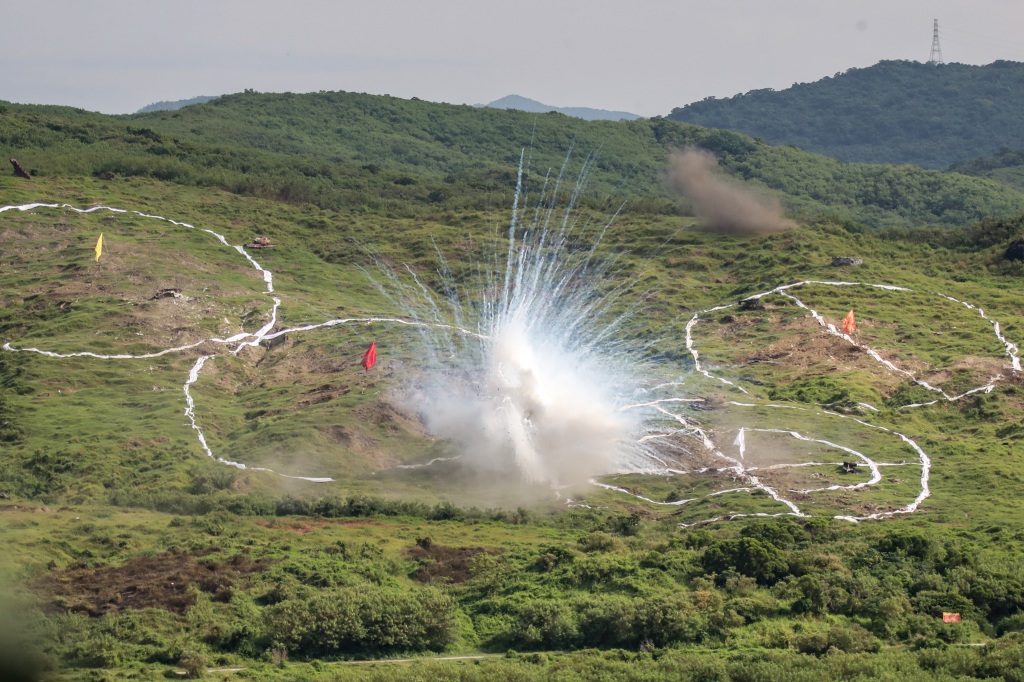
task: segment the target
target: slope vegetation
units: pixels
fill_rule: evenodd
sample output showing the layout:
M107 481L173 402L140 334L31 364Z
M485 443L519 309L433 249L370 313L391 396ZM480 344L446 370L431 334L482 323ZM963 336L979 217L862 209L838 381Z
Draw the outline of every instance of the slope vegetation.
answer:
M677 200L665 182L671 151L695 146L713 153L726 173L780 197L790 210L805 213L831 213L870 225L915 224L964 225L987 215L1008 216L1024 211L1024 193L988 180L913 168L842 163L789 147L773 147L739 134L696 127L661 119L624 122L579 121L554 114L531 114L345 93L321 93L307 95L242 93L180 110L116 118L64 108L15 105L0 105L0 147L40 175L140 176L295 203L311 203L326 209L358 207L407 215L511 205L515 163L525 147L533 168L559 168L571 146L593 156L588 171L589 201L603 206L629 195L626 211L675 213Z
M949 64L937 66L908 61L882 61L869 68L851 69L813 83L800 83L781 91L757 90L723 99L710 98L674 109L668 117L676 121L737 131L766 140L772 144L789 144L848 162L914 164L927 168L945 168L953 163L991 154L1004 147L1018 148L1024 145L1024 127L1017 113L1024 104L1024 63L1000 61L984 66Z
M1024 434L1022 263L1004 259L1006 244L1024 235L1024 217L968 219L991 205L1013 214L1017 192L966 176L878 166L845 166L805 152L666 121L593 125L551 117L327 94L307 122L303 97L245 93L177 112L118 119L57 108L7 106L0 132L36 177L0 176L0 508L4 593L24 598L0 605L0 666L45 669L56 679L153 679L216 669L226 679L755 679L1013 679L1024 660L1020 459ZM534 190L565 163L560 207L589 167L596 194L553 216L552 256L614 263L593 280L568 282L565 302L585 287L617 293L604 313L649 379L628 409L645 410L655 419L643 442L667 442L665 460L558 491L456 458L474 452L432 436L416 408L432 355L457 374L449 347L424 349L424 329L460 324L447 307L411 306L401 294L443 302L457 292L471 311L504 285L486 271L507 258L511 206L526 216L545 215ZM690 144L713 150L727 171L773 190L803 213L792 229L772 234L722 235L677 212L659 180L667 150ZM356 151L359 134L321 125L347 103L375 137L374 146ZM523 191L516 192L520 147L484 155L536 128ZM960 213L929 213L928 192L964 191ZM855 197L869 181L899 200L889 207ZM367 373L358 358L375 339L381 360ZM436 654L486 656L468 661L394 660ZM834 328L852 308L859 328L848 338ZM891 227L877 230L836 214L845 211ZM583 139L606 143L592 163ZM833 256L862 257L860 265L832 266ZM252 140L261 121L282 126ZM450 130L450 146L425 134Z

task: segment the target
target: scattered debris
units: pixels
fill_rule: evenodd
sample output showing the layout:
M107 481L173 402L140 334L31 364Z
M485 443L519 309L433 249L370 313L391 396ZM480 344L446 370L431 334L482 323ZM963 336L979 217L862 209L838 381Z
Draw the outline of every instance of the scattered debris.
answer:
M15 175L23 178L31 180L31 176L29 172L20 164L16 158L11 157L9 160L13 167L13 171Z
M251 248L270 248L274 246L270 239L266 237L261 236L253 239L247 246Z
M857 257L847 257L833 256L831 263L832 266L855 266L863 264L863 258Z

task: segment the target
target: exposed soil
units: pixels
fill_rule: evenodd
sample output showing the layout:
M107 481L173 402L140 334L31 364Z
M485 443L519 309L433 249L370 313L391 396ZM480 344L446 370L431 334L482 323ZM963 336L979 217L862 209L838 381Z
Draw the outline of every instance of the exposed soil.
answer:
M385 449L373 438L355 429L336 424L319 427L319 432L330 442L340 446L361 457L375 470L391 468L401 463L399 459Z
M970 378L970 386L973 387L985 384L993 377L1003 375L1007 362L1005 357L988 357L966 356L954 361L951 365L923 375L919 378L932 385L940 385L953 378L955 374L967 374Z
M477 547L471 548L461 548L444 546L426 542L409 549L406 553L409 558L413 560L421 561L422 565L414 572L413 577L417 580L424 583L433 582L460 583L469 580L472 576L471 567L472 559L481 554L497 554L498 550Z
M355 414L361 419L383 430L390 432L403 432L422 437L430 436L425 427L419 418L396 407L386 400L380 399L364 405L356 409Z
M767 362L784 363L788 368L805 369L827 365L831 371L848 372L865 369L876 373L880 367L877 361L858 348L823 330L813 318L802 317L785 324L782 330L799 332L779 340L758 352L740 358L740 362ZM885 349L880 349L879 354L900 368L913 373L927 369L926 363L908 358L896 357Z
M0 242L10 245L4 267L33 272L38 285L28 289L20 302L28 311L51 305L67 313L84 300L99 296L120 300L131 308L112 327L122 332L125 339L147 341L162 347L189 344L203 337L194 330L200 320L223 317L224 311L217 299L225 297L251 298L254 304L262 297L260 275L242 260L233 264L231 255L225 254L225 263L208 263L176 246L173 233L161 240L155 233L149 241L137 235L132 239L116 239L118 216L106 216L101 221L113 243L109 243L100 262L92 261L91 245L84 247L79 236L83 229L98 234L101 228L87 219L62 216L49 223L36 223L29 229L6 229L0 235ZM234 270L252 281L252 288L224 287L218 283L218 275L226 269ZM167 288L182 289L182 297L151 300L155 292ZM225 319L218 333L233 334L239 331L239 322ZM153 262L171 275L151 275L145 266ZM18 299L8 299L7 305L19 305Z
M249 575L265 570L269 563L265 561L253 561L248 555L240 554L223 563L200 561L188 554L166 553L161 555L135 557L120 566L55 571L41 581L38 588L51 596L51 605L58 611L73 611L95 616L132 609L161 608L180 614L195 602L193 587L212 595L215 600L229 601L235 584Z

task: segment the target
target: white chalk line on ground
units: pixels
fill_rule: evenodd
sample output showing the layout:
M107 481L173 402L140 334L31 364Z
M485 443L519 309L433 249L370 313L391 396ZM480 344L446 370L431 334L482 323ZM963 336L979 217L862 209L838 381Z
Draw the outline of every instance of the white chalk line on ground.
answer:
M104 354L87 351L63 353L32 347L13 347L9 341L3 344L2 349L11 352L29 352L53 358L83 357L104 360L125 360L150 359L194 349L206 344L237 345L228 352L235 356L247 347L254 347L264 341L284 335L349 324L391 323L409 326L446 328L467 335L486 338L476 332L451 325L418 322L388 317L343 318L289 328L275 332L271 331L277 323L277 313L282 301L275 295L272 272L264 268L241 245L231 245L224 236L212 230L153 214L107 206L98 206L82 209L66 204L36 202L22 205L0 207L0 213L11 210L26 211L42 208L67 209L84 215L104 211L122 214L131 213L144 218L162 221L178 226L201 231L212 235L223 245L238 252L260 273L266 286L265 293L273 299L268 322L255 332L241 332L227 338L213 337L187 344L150 353L134 354ZM328 477L312 477L284 474L265 467L255 467L217 456L210 447L195 414L195 402L191 389L198 380L206 361L217 356L209 354L200 356L192 366L183 387L186 404L184 413L196 435L201 448L207 456L222 464L244 470L269 472L282 477L319 483L334 481ZM424 465L407 465L412 469Z
M229 353L236 355L243 349L283 335L348 324L392 323L410 326L443 328L482 338L479 333L452 325L380 317L335 319L272 332L281 302L274 294L273 274L261 266L242 246L232 245L218 232L161 216L107 206L80 209L67 204L39 203L0 207L0 213L10 210L26 211L41 208L64 208L80 213L92 213L105 210L117 213L129 213L209 233L225 246L239 252L261 274L273 303L267 323L255 332L242 332L226 339L212 338L181 346L139 355L121 354L106 355L85 351L64 354L35 348L14 348L8 341L2 345L4 350L15 352L32 352L53 358L80 357L115 360L146 359L193 349L205 343L238 345ZM750 473L761 468L744 466L744 430L787 434L800 440L816 442L847 452L864 461L873 473L869 481L851 485L792 491L801 494L843 489L858 490L881 481L880 466L901 466L906 463L875 462L862 453L832 442L806 437L793 430L740 427L737 439L741 459L731 458L716 447L707 432L684 416L665 409L664 403L692 403L701 399L664 398L619 408L623 410L651 407L679 423L682 428L666 433L644 435L642 441L682 434L698 437L703 447L715 456L726 460L731 465L713 470L747 480L749 485L710 493L706 498L735 492L763 491L790 511L777 514L733 514L697 523L747 516L806 515L791 501ZM991 392L1000 376L993 377L989 383L956 396L951 396L899 368L865 345L858 344L788 291L795 288L811 284L831 286L865 286L892 291L912 291L895 285L804 280L750 296L743 300L756 300L773 293L785 296L807 311L827 331L866 351L871 357L891 370L905 376L929 390L940 393L946 400L956 400L977 392ZM202 355L195 362L183 387L186 403L185 413L204 453L218 462L241 469L270 472L284 477L325 483L333 479L288 475L218 457L213 453L195 416L195 402L191 392L207 360L215 355ZM906 436L855 418L862 425L893 433L916 451L922 467L921 492L913 502L901 509L862 516L838 515L834 518L857 521L913 512L930 493L928 483L931 460L916 442ZM701 315L729 308L735 304L724 304L696 312L686 325L686 346L693 359L696 370L705 376L730 386L745 394L744 388L703 368L691 333ZM1002 335L998 321L989 319L981 308L940 293L941 297L976 311L993 326L994 333L1003 345L1015 373L1020 371L1019 348ZM683 505L701 497L664 503L658 502L618 487L593 481L595 485L632 495L653 504ZM456 458L436 458L424 464L401 465L397 468L417 468ZM793 466L809 466L814 463L775 464L765 469ZM654 473L689 473L682 470L663 468ZM770 404L766 407L801 409L795 406ZM735 406L752 408L756 404L731 402ZM825 411L821 413L844 418L852 417ZM877 408L861 402L862 407L878 412ZM667 468L665 461L655 457L659 464ZM698 472L712 471L705 467Z
M804 515L793 501L786 499L748 473L753 468L744 468L742 462L745 449L744 430L787 433L801 440L812 440L850 453L863 460L871 468L872 476L869 481L852 485L833 485L822 488L790 491L800 494L839 490L859 490L878 483L881 479L879 466L901 466L905 463L875 462L858 451L827 441L808 438L794 431L740 427L735 444L739 449L740 460L727 456L715 447L710 437L700 432L701 442L706 450L736 464L717 471L733 473L734 477L746 477L753 486L715 492L703 497L735 492L764 491L777 501L789 507L790 511L777 514L735 514L717 517L699 523L752 516ZM840 331L819 313L788 291L806 285L841 286L865 286L889 291L910 292L909 288L886 284L834 281L803 280L749 296L742 300L757 300L774 293L784 296L809 313L826 331L863 350L878 363L931 391L938 393L947 401L955 401L979 392L991 392L1001 378L1001 374L991 378L988 383L956 395L951 395L898 367L865 344L859 344L849 335ZM859 516L849 515L834 515L838 519L856 522L915 512L930 494L929 483L931 460L922 448L912 439L904 435L859 419L826 410L821 413L843 418L851 418L862 425L892 433L902 440L917 453L922 470L919 494L911 503L895 510ZM703 315L731 307L735 304L723 304L694 313L686 326L686 346L692 357L697 372L747 394L742 386L714 374L702 365L693 340L693 328ZM938 296L976 311L992 325L995 336L1003 346L1014 373L1021 372L1018 346L1002 336L999 322L988 318L981 308L936 291ZM659 405L666 400L638 404L630 407L654 407L670 415L689 429L693 426L684 416L670 413ZM807 409L789 405L766 404L766 408ZM644 439L663 437L685 431L678 430L670 433L647 435ZM903 408L921 407L937 403L937 399L931 402L907 405ZM737 407L757 407L752 403L729 402ZM878 408L866 403L857 403L864 408L878 413ZM625 490L611 487L649 502L653 501ZM671 503L684 504L700 498Z

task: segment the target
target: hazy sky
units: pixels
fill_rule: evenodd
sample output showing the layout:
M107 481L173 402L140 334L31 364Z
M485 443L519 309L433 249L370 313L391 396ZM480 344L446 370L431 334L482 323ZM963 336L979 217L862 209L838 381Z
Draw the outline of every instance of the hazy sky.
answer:
M628 111L646 116L670 113L672 108L709 96L725 96L765 87L780 89L886 59L928 60L934 18L939 19L942 51L945 61L984 65L998 59L1024 61L1024 0L467 0L0 0L0 18L7 29L0 44L0 99L24 103L64 104L107 113L130 113L152 102L237 92L249 88L265 92L343 90L455 103L489 102L513 93L558 106L583 106Z

